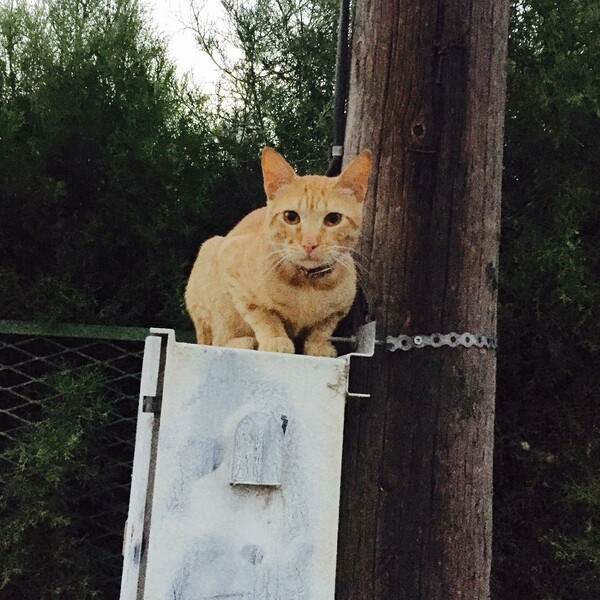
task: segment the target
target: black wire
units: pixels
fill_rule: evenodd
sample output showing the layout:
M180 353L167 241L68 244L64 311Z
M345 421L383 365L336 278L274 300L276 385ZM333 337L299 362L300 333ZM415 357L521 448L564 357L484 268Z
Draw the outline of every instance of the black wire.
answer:
M340 8L337 47L334 103L333 118L333 146L343 146L344 142L346 119L346 109L349 79L349 35L350 13L350 0L340 0ZM326 172L326 176L337 176L341 171L343 156L331 156L330 163Z

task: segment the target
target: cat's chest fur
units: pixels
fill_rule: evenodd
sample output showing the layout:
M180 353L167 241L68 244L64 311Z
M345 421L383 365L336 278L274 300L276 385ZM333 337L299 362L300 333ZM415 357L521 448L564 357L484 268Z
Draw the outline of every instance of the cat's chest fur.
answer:
M322 275L313 275L299 268L293 267L274 268L269 258L270 254L268 247L257 252L256 248L243 252L244 247L250 248L247 236L240 236L224 243L221 255L223 265L229 274L228 281L229 292L235 304L237 299L243 299L248 305L271 311L284 321L290 334L295 336L321 322L334 313L346 312L354 297L356 286L355 270L336 266Z
M302 273L292 275L292 281L282 277L272 286L269 298L272 303L272 308L277 311L285 322L290 333L295 336L321 322L333 313L345 313L355 294L355 278L345 272L343 280L335 271L322 277L308 277Z

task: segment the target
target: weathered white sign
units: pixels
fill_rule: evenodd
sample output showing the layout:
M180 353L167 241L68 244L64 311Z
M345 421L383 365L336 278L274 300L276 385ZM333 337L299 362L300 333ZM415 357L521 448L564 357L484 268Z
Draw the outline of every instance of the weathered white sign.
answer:
M161 404L159 416L140 409L129 518L125 533L124 564L121 600L333 600L334 592L344 407L347 392L349 360L270 353L177 343L171 330L155 330L147 340L140 405ZM162 378L152 373L160 363L164 367ZM157 358L157 345L162 345L161 358Z

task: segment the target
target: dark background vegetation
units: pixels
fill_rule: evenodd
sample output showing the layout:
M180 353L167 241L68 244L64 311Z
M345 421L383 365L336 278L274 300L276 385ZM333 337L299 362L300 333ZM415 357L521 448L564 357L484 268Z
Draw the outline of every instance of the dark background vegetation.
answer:
M164 47L134 0L51 0L36 5L0 0L0 319L190 328L182 307L182 290L200 241L227 231L239 217L263 202L257 157L263 144L277 145L300 172L325 172L331 124L337 0L228 1L229 41L241 48L240 60L231 61L221 53L224 41L197 21L199 43L223 63L223 78L215 96L205 97L189 82L178 80ZM600 76L600 0L514 0L510 37L501 259L495 494L494 600L594 600L600 597L600 481L598 470L600 299ZM12 485L0 491L0 598L27 600L14 586L24 577L33 576L31 598L106 598L92 561L73 559L87 554L67 526L69 505L61 497L61 485L103 486L93 451L102 430L102 401L95 393L96 377L89 375L63 381L64 397L12 451L20 470ZM43 542L55 567L39 570L39 548ZM39 467L31 466L31 454L44 458Z

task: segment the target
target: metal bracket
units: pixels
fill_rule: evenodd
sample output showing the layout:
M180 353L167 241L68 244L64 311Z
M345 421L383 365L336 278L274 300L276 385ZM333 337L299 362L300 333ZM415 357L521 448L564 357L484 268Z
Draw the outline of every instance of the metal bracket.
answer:
M355 335L350 338L330 338L334 341L342 341L354 343L356 347L355 351L344 356L348 364L348 374L347 397L356 398L370 398L371 394L367 393L349 392L349 382L350 362L353 357L364 357L368 358L373 356L375 351L376 337L376 322L374 321L359 327L356 331Z
M355 351L345 356L357 356L370 357L374 355L375 345L384 343L376 340L376 321L373 321L359 327L354 335L347 337L333 336L329 338L331 342L339 342L351 344L355 346Z
M367 357L373 357L375 350L375 346L378 342L376 339L376 321L370 322L357 328L355 335L348 337L338 337L334 336L330 338L330 341L335 342L343 342L353 344L355 348L354 352L344 355L344 357L358 356Z

